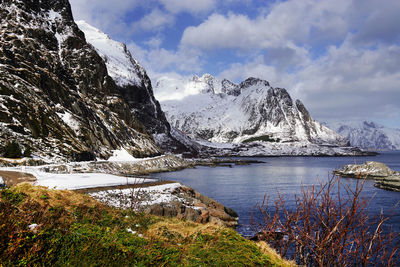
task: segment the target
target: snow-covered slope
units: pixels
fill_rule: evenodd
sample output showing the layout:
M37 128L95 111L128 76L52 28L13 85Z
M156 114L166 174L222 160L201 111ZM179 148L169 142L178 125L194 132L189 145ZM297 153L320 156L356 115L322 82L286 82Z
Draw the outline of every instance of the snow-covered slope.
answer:
M86 41L94 46L95 48L105 61L107 68L109 74L119 86L132 85L141 86L143 77L145 75L145 71L141 65L131 56L129 51L125 45L109 38L109 36L84 21L75 21L78 26L85 34Z
M351 145L366 149L377 150L400 150L400 129L388 128L373 122L365 121L343 121L341 122L336 122L328 123L327 126L350 140Z
M161 108L159 103L154 97L152 86L151 82L145 70L136 59L134 59L125 44L113 40L107 35L98 29L90 25L84 21L77 21L76 23L85 34L86 39L96 50L104 60L109 74L117 84L122 95L129 105L133 114L144 124L148 132L152 134L157 144L165 151L182 153L185 152L196 154L196 144L189 140L182 142L180 137L171 133L176 131L172 130Z
M346 139L314 120L300 100L293 101L285 89L271 87L267 81L254 78L249 78L238 85L226 80L219 81L207 73L201 77L196 76L186 81L169 78L162 78L157 81L155 88L156 95L160 97L162 106L171 125L194 138L221 143L240 143L261 138L270 142L283 143L296 142L340 146L345 146L349 143Z

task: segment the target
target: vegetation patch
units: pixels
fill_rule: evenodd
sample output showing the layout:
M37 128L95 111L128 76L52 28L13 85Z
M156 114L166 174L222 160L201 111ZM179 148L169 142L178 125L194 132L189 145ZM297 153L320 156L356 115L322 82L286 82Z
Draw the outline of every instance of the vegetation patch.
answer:
M15 141L10 141L12 142L7 142L7 143L3 149L3 151L2 153L4 157L11 158L21 158L22 156L21 148L20 148L19 144Z
M245 239L233 230L216 225L196 223L145 215L126 210L115 209L104 205L84 194L68 191L51 190L26 184L21 184L1 192L0 208L0 262L5 266L123 266L244 266L289 266L294 265L264 251L255 243Z
M269 136L271 135L264 135L262 136L252 137L243 141L242 142L242 143L246 143L258 141L265 142L280 142L280 139L278 138L273 138Z

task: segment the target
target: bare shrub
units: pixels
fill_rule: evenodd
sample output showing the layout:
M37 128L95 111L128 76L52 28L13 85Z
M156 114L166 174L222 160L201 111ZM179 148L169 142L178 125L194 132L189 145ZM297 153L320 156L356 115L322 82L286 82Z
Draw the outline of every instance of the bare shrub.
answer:
M126 189L120 189L119 196L119 206L133 211L138 211L142 208L142 204L145 199L145 193L142 189L142 187L146 179L147 178L139 178L138 176L133 184L129 184L128 181L128 177L127 180L127 185L128 185L132 186Z
M308 188L302 187L301 195L295 195L295 204L293 209L287 208L281 194L271 207L269 204L268 196L264 197L262 204L257 205L256 215L261 216L261 223L257 223L252 213L252 224L258 235L276 249L281 256L293 259L299 264L309 266L398 266L400 262L398 254L399 244L399 233L394 233L389 229L384 230L384 223L390 218L381 214L375 217L370 217L367 210L369 200L362 196L363 182L358 181L354 187L342 184L338 177L332 176L327 182L312 186Z

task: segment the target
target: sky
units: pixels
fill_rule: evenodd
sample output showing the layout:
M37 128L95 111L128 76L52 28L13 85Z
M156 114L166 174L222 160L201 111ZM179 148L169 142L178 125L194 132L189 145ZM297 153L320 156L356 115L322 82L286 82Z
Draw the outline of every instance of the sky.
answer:
M255 77L267 80L274 87L285 87L294 99L301 99L315 119L320 121L355 120L372 120L390 127L400 128L400 0L392 0L232 0L70 0L75 20L84 20L109 35L112 39L126 43L132 54L146 69L153 83L161 76L182 78L209 73L218 78L226 78L234 82L240 82L249 77Z

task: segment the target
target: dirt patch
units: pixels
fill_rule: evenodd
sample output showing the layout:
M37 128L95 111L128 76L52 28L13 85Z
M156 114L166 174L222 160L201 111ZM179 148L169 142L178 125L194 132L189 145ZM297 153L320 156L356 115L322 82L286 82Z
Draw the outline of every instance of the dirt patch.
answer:
M32 183L36 181L36 177L33 175L28 173L13 171L0 171L0 175L3 179L7 186L12 186L21 183L25 182Z

